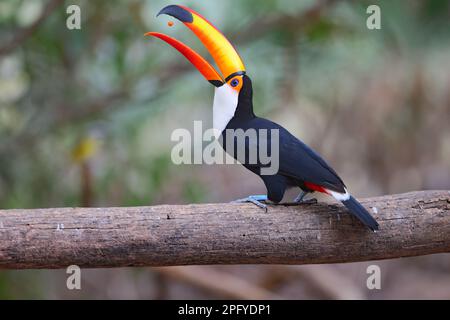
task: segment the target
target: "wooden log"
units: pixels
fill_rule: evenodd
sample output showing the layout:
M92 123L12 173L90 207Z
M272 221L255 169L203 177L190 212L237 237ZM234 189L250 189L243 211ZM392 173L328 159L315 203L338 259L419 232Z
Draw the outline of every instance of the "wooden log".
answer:
M346 262L374 260L450 252L450 191L421 191L360 200L373 214L380 224L380 232L374 233L362 226L360 222L350 216L342 205L337 203L323 203L294 206L270 206L267 213L252 204L222 204L163 205L144 207L26 209L0 210L0 268L20 269L33 268L64 268L73 264L84 267L162 266L212 264L309 264Z

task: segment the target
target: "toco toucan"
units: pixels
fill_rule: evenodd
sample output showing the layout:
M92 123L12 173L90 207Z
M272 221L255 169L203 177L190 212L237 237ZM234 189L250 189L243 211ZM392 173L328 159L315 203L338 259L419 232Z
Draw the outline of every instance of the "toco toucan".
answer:
M223 34L202 16L191 9L178 5L169 5L162 9L157 15L165 14L173 17L182 22L200 39L214 59L220 69L221 74L202 57L191 48L179 41L162 33L149 32L145 35L157 37L168 43L186 57L215 88L213 111L213 126L221 135L222 141L226 138L224 133L226 129L235 129L278 130L279 148L279 167L277 173L270 175L261 174L262 163L241 163L248 169L261 177L267 189L267 195L250 196L242 200L250 202L262 207L267 208L262 202L270 201L278 204L282 199L287 188L294 187L299 187L302 191L294 201L301 203L306 193L319 192L327 194L342 202L352 214L373 231L378 230L378 223L355 198L351 196L342 180L338 175L322 158L319 154L302 142L281 126L269 120L258 117L253 113L252 90L252 83L246 72L243 62L236 50ZM253 141L246 141L245 149L259 148L261 142L258 137ZM222 147L228 145L222 142Z

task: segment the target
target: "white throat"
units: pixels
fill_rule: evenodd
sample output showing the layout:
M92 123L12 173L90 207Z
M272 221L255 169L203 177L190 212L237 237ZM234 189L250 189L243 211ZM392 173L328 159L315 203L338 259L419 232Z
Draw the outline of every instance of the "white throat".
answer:
M221 134L226 127L229 122L233 117L235 113L238 103L238 98L239 94L229 85L226 83L220 87L216 87L215 91L213 107L213 126L215 133L216 138L219 138Z

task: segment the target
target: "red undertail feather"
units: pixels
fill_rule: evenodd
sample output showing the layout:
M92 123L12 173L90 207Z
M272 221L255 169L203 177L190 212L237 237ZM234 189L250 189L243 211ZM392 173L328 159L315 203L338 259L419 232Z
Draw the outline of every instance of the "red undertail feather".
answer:
M304 184L307 188L312 190L315 191L323 193L329 194L328 191L324 188L318 185L308 182L304 182Z

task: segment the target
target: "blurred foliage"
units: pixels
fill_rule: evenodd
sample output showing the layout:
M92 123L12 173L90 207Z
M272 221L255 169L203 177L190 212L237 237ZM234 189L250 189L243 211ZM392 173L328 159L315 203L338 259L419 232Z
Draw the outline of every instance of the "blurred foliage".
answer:
M90 183L91 205L101 206L216 201L227 201L253 192L262 185L251 173L215 167L213 171L201 166L176 166L170 161L171 131L181 127L192 129L193 120L202 120L211 125L212 88L179 54L161 42L142 36L146 31L161 31L180 39L210 59L198 40L180 22L167 28L168 17L155 17L157 12L168 3L162 0L132 1L99 1L73 0L56 9L14 52L0 58L0 208L82 206L86 185ZM357 194L371 195L429 188L450 188L450 6L448 0L376 1L338 1L322 8L322 14L304 23L302 13L318 3L314 1L274 0L219 1L179 0L184 4L202 13L235 42L254 84L255 113L275 119L324 154ZM27 28L40 16L46 0L19 0L0 2L0 45L11 41L20 28ZM82 15L82 30L68 30L65 26L67 15L64 7L70 4L80 5ZM382 8L382 30L366 29L366 7L374 2ZM4 283L7 275L0 273L0 296L5 297Z

